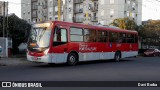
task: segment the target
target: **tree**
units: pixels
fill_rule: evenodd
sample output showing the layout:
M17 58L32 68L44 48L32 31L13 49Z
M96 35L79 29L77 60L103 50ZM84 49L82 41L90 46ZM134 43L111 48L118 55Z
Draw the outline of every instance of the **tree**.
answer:
M141 31L140 32L141 36L145 38L154 38L155 39L160 38L160 20L149 20L143 27Z
M119 19L115 19L110 25L112 25L118 27L122 29L132 30L136 30L137 28L137 24L133 21L135 20L131 20L128 18L117 18Z
M143 25L142 30L139 31L139 35L142 37L142 41L144 45L153 46L160 46L160 20L150 20L148 21L147 22L147 23Z
M27 21L21 19L14 14L13 14L9 16L8 19L8 29L5 30L6 33L8 30L8 35L11 39L12 37L13 45L13 50L16 54L17 49L18 51L18 46L23 42L27 42L28 37L31 29L31 25L27 23ZM0 24L0 36L2 36L2 27ZM7 27L6 25L5 27Z

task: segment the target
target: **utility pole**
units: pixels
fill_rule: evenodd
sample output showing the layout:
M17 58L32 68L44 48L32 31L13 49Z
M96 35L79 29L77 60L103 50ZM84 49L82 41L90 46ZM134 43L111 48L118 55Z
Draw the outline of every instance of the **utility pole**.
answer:
M61 0L58 0L58 21L62 20L61 19Z
M3 4L3 39L5 36L5 1Z
M8 24L8 0L7 3L7 38L9 35Z

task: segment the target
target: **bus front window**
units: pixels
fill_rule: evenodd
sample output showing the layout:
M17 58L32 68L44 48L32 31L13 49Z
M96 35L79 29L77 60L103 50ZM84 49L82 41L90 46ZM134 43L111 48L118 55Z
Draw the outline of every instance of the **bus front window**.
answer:
M50 43L48 42L50 42L51 30L49 30L46 28L33 28L31 32L31 34L29 40L28 49L31 51L37 51L37 50L41 52L42 50L43 52L45 48L48 48Z

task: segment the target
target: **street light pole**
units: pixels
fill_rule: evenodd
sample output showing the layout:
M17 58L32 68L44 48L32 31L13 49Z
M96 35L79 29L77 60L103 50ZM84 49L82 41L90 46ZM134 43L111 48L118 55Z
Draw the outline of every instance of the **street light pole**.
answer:
M62 20L61 19L61 0L58 0L58 21Z

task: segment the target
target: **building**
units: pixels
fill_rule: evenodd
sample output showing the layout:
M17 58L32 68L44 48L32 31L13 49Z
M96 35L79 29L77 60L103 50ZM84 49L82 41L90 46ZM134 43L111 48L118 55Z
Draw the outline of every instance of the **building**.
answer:
M66 0L66 16L65 14L66 21L80 23L91 24L95 24L99 23L103 25L109 25L114 19L119 18L123 18L128 17L133 20L139 25L143 24L142 23L142 0Z
M37 22L49 20L57 20L58 18L58 9L57 0L21 0L22 5L20 6L22 7L21 10L22 10L21 14L23 19L29 22ZM62 21L63 19L63 13L62 15ZM62 8L62 12L63 11L63 7L60 7ZM63 6L63 2L62 1L62 6Z
M3 16L4 14L4 2L0 1L0 16ZM5 2L5 17L7 14L7 10L8 4L9 3Z
M66 21L79 23L92 24L97 24L98 22L98 5L99 7L98 2L98 0L66 0L66 16L65 14Z
M107 25L111 23L114 19L119 18L123 18L128 17L133 20L139 25L141 25L142 21L142 0L99 0L99 6L98 21L103 24L107 24Z
M21 8L21 15L23 19L29 22L31 22L32 21L31 14L32 16L31 11L31 0L22 0L21 3L22 3Z
M79 23L92 24L96 24L98 23L104 25L109 25L114 19L119 18L129 17L130 19L135 20L135 22L139 25L141 25L142 20L142 0L62 0L61 5L61 21L65 21ZM30 22L31 21L40 22L38 21L53 20L57 20L58 18L58 0L22 0L22 18Z

